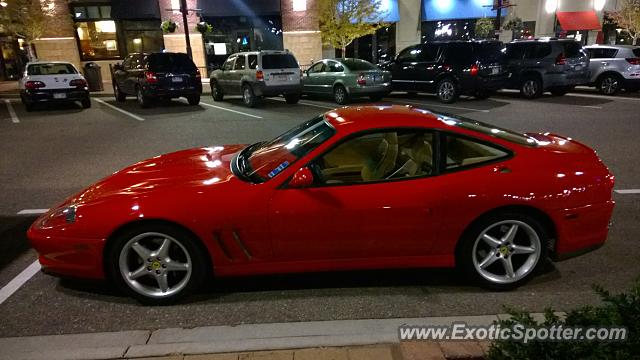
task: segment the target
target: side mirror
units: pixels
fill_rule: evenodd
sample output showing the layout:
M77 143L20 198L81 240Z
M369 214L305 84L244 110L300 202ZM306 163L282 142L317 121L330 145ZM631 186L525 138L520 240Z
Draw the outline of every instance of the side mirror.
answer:
M120 63L115 63L117 64L113 64L113 69L118 71L119 70L123 70L123 65Z
M288 186L291 188L304 188L313 185L314 179L312 171L308 167L303 167L296 172L293 176L289 182Z

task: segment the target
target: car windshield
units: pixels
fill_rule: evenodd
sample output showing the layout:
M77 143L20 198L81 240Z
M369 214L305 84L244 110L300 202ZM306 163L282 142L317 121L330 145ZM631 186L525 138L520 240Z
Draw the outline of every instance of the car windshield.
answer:
M262 69L277 69L294 68L298 68L299 66L296 60L293 55L289 54L264 54L262 57Z
M319 116L293 128L269 142L257 143L246 148L238 155L237 164L238 171L242 177L253 182L259 183L267 181L281 172L294 162L316 148L332 136L335 132L334 128L324 120L324 116Z
M76 74L77 72L75 68L71 64L61 63L45 63L41 64L33 64L28 66L27 73L29 75L43 75L66 74Z
M345 59L347 60L342 60L342 62L349 70L354 71L360 71L377 70L378 68L374 65L364 60L356 59Z
M533 147L537 146L537 141L531 137L509 130L468 118L460 117L454 118L442 115L439 115L438 119L451 126L457 126L466 129L478 132L514 143L521 145Z
M193 62L186 54L178 53L164 53L162 54L152 54L148 56L148 63L151 70L159 72L195 72L196 68Z

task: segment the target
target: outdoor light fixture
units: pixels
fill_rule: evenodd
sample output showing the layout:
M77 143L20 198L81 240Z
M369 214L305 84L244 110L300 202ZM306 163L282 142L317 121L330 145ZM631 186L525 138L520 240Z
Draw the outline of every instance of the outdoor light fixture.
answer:
M293 0L293 11L306 11L307 7L306 0Z
M594 0L593 5L595 11L599 11L603 10L604 7L606 3L606 0Z
M553 13L557 10L558 4L558 0L546 0L545 3L545 9L547 13Z
M2 7L6 7L8 5L7 2L3 1L0 1L0 6Z
M132 41L134 42L132 43L138 45L142 43L142 39L140 38L134 38Z

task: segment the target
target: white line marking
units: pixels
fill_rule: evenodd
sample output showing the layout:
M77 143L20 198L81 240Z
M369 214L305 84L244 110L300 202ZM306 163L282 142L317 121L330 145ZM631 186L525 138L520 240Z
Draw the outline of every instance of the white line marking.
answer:
M589 108L598 109L602 109L602 107L600 106L582 106L580 107Z
M621 194L640 194L640 189L622 189L618 190L614 190L616 193Z
M126 115L136 120L140 121L144 121L145 119L141 117L115 106L95 97L93 97L94 100L106 106Z
M334 107L327 106L315 104L307 102L300 101L299 104L326 109L335 109L341 105L337 105ZM284 99L274 98L270 98L268 99L278 101L283 102L287 101Z
M246 116L255 118L260 119L264 118L263 117L256 115L251 114L222 107L203 102L200 102L201 105L207 106L213 108L219 109L220 110L227 111L239 114Z
M10 100L6 99L5 98L5 103L10 116L13 123L20 123L20 121Z
M38 260L36 260L19 274L0 290L0 305L6 300L39 271L42 268Z
M483 109L479 109L463 107L444 105L436 104L424 103L405 101L395 101L404 104L418 105L423 106L428 106L446 108L456 109L461 110L465 110L479 112L489 113L491 111L489 110Z
M17 215L24 215L41 214L45 213L50 209L24 209L17 212Z

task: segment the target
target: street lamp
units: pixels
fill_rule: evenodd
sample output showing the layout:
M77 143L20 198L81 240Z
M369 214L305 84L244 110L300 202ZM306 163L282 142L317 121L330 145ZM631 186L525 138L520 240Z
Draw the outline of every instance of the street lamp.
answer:
M5 7L9 4L8 3L4 1L0 1L0 5L1 7Z

